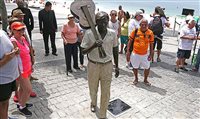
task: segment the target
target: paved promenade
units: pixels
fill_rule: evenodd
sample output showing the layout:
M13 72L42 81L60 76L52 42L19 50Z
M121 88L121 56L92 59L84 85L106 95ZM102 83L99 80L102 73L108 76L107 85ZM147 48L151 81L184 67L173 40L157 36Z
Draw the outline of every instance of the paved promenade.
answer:
M173 71L176 58L177 44L177 37L169 37L165 36L163 42L164 42L162 55L161 56L162 62L158 63L156 62L151 65L151 70L149 80L152 84L152 86L148 87L143 84L143 71L139 70L139 80L140 82L137 86L131 85L134 78L131 70L128 70L125 66L125 54L119 55L120 61L119 59L120 74L118 78L113 78L111 89L111 100L119 98L131 106L131 108L120 116L114 117L109 112L107 117L110 119L119 118L128 118L143 119L147 118L154 119L176 118L181 119L196 119L200 118L200 74L191 72L184 72L176 73ZM36 51L36 60L35 71L32 75L40 79L32 82L33 90L37 93L38 97L34 98L30 98L30 102L34 104L34 108L29 109L33 112L33 116L29 119L72 119L89 118L93 119L97 118L98 113L96 114L90 112L90 102L88 84L86 73L86 68L78 71L75 70L67 76L65 70L65 64L62 40L59 31L57 34L56 44L58 49L58 57L51 55L47 57L44 56L44 49L42 37L39 33L33 33L33 44ZM19 114L11 98L10 102L9 113L21 119L26 118ZM85 66L87 63L87 59L85 55ZM190 59L186 62L190 63ZM99 99L98 101L98 107L99 105Z
M164 37L161 58L162 62L151 64L151 68L149 80L152 84L150 87L146 86L142 83L143 79L143 71L139 70L139 84L136 86L132 85L134 78L131 70L127 69L125 66L125 54L119 54L120 61L119 59L120 74L118 78L113 78L111 86L111 96L110 101L119 98L123 101L131 106L131 109L116 117L112 116L108 111L107 116L108 119L200 119L200 74L198 73L181 71L180 73L175 73L174 70L176 58L177 44L177 37L169 37L169 32L168 35ZM50 54L47 58L44 55L44 46L42 36L38 31L38 25L36 20L35 30L33 32L33 45L36 51L36 60L35 69L33 76L38 78L40 80L32 82L33 90L39 95L35 98L30 98L30 102L35 105L30 109L33 113L32 117L27 118L30 119L97 119L98 113L94 113L90 112L90 101L87 77L86 76L86 68L81 70L75 70L67 76L65 70L66 70L65 65L63 45L59 31L56 35L56 43L58 51L58 55L57 57ZM20 119L24 119L27 117L20 115L16 108L16 106L11 97L9 108L9 114ZM85 67L87 64L87 59L85 55ZM100 101L100 96L98 96L98 108ZM32 10L35 15L39 11ZM188 64L192 61L187 60ZM192 68L189 64L188 68Z

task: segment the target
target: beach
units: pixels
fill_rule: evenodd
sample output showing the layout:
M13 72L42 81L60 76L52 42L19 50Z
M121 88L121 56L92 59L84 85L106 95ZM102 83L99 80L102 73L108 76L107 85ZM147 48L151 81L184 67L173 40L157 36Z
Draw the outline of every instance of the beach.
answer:
M129 13L134 15L136 10L139 10L137 9L142 8L146 10L146 15L148 15L152 14L156 5L160 5L160 6L166 2L158 2L157 4L151 5L156 2L148 1L149 2L141 1L132 1L126 0L125 2L121 2L117 0L113 2L110 0L106 1L98 0L94 0L94 1L96 8L96 12L98 8L100 12L101 11L104 11L108 13L113 9L118 10L118 6L121 5L125 5L123 6L122 6L125 11L128 10ZM179 30L179 24L180 24L185 21L185 16L180 14L178 14L178 12L177 11L172 14L168 15L167 13L170 13L166 6L165 7L165 12L167 16L168 17L169 17L170 26L171 27L166 29L172 30L174 29L175 19L176 19L175 31ZM66 17L70 12L70 4L74 1L72 0L68 0L65 5L60 2L52 7L55 11L56 14L59 15L63 16L63 18L68 18ZM131 10L130 5L134 5L132 6L136 5L136 2L138 6L137 6L132 9ZM141 5L143 2L144 7L138 5ZM178 15L174 15L174 13L177 13L177 14ZM129 6L124 6L128 4L129 4ZM191 8L189 4L188 8ZM171 2L170 2L169 5L173 3ZM193 4L195 3L194 1ZM148 5L150 6L147 6ZM153 7L150 7L151 6Z

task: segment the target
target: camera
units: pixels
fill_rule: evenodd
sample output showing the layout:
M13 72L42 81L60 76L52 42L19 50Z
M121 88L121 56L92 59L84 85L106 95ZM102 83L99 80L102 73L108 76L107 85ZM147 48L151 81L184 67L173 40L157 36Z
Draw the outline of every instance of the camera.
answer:
M198 22L195 27L196 27L196 31L199 32L200 32L200 22Z

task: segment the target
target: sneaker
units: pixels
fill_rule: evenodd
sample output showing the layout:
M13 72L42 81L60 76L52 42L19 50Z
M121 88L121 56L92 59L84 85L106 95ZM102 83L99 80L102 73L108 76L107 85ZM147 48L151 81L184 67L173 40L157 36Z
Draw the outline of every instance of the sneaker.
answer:
M180 69L184 71L188 71L189 70L184 67L180 67Z
M45 56L49 56L49 53L45 53Z
M175 68L174 72L175 71L177 73L179 73L179 68Z
M35 92L31 92L30 95L30 97L36 97L37 96Z
M56 53L52 53L52 55L57 56L59 55Z
M18 101L18 97L15 95L14 94L13 100L16 104Z
M27 109L27 107L26 107L22 109L18 108L20 109L18 109L21 114L27 117L28 117L32 116L32 112Z
M73 72L70 68L69 70L66 71L72 73Z
M29 108L33 107L33 104L29 103L26 103L26 107ZM20 106L18 103L17 106L18 110Z

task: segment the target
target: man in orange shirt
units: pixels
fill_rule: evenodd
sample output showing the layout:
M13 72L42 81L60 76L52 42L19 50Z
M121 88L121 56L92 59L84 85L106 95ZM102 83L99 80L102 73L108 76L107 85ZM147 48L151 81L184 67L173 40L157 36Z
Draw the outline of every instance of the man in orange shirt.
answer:
M148 21L146 19L142 19L140 25L140 27L135 35L135 32L134 34L135 30L133 30L129 37L129 41L127 47L128 45L127 52L127 60L130 61L133 67L133 71L135 76L135 79L133 83L135 86L138 82L138 68L140 67L144 68L144 83L149 86L152 85L148 82L147 78L149 74L150 68L150 62L152 58L153 49L154 37L153 32L149 29L148 28ZM134 40L133 45L133 50L130 54L130 46L132 42L132 40ZM150 51L148 55L148 49L150 45Z

